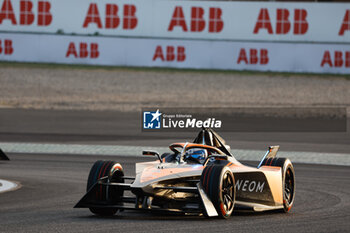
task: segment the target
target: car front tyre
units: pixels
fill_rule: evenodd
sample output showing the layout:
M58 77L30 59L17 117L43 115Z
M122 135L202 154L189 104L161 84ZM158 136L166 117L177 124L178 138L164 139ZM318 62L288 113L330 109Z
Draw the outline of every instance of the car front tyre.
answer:
M124 176L123 170L120 164L113 161L104 161L100 160L95 162L91 169L88 177L87 186L87 191L89 191L93 186L100 178L108 176L109 182L117 182L121 183L124 182L123 176ZM95 200L105 202L111 201L115 202L118 197L123 195L123 190L116 190L115 188L102 185L97 185L95 196ZM90 207L90 211L96 215L107 216L112 216L116 213L118 209L116 208L91 207Z
M201 184L209 198L211 200L215 207L219 217L225 219L230 217L233 211L235 202L235 180L231 170L227 166L223 165L212 165L205 167L202 173L201 180Z

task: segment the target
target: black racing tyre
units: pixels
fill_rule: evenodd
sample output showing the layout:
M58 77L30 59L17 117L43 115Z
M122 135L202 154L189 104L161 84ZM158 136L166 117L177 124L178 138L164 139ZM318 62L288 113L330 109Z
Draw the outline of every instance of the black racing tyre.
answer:
M284 205L283 211L286 213L290 211L293 205L295 197L295 186L296 188L295 181L295 175L294 168L290 160L286 159L283 166L282 170L283 178L283 207Z
M285 163L286 158L280 158L274 157L276 158L270 158L264 159L261 166L274 166L283 167L284 161Z
M289 212L293 205L295 197L295 174L293 165L289 159L285 158L269 158L264 160L262 165L269 166L277 166L282 168L282 172L283 202L283 207L282 211L287 213L288 212Z
M122 166L114 161L104 161L100 160L95 162L89 173L87 184L87 190L88 192L99 179L107 176L109 182L114 182L123 183L124 181L123 177L124 175L123 171ZM108 187L104 185L97 185L95 195L95 199L98 201L111 201L115 203L119 199L123 196L123 190L119 190L115 187ZM93 208L89 208L91 212L97 215L107 216L111 216L115 214L118 209L114 208L101 208L95 207Z
M235 202L235 180L231 170L225 165L219 164L211 165L205 167L202 173L201 178L201 184L207 195L214 205L220 218L226 218L230 217L233 211Z

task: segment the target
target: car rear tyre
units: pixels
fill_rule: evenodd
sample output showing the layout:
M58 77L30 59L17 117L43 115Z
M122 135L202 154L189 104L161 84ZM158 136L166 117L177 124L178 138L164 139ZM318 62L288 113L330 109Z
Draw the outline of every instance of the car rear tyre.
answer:
M293 205L295 197L295 174L294 170L293 165L289 159L285 158L268 158L263 161L262 165L269 166L276 166L281 167L282 171L282 184L283 190L282 188L283 194L283 207L282 211L286 213L290 211Z
M283 207L284 205L283 211L286 213L290 211L293 205L295 197L295 175L293 166L290 160L286 159L284 163L282 171L283 177Z
M233 211L235 202L235 180L231 170L227 166L223 165L211 165L205 167L202 173L201 180L201 184L209 198L214 205L220 218L226 218L230 217Z
M122 166L114 161L102 161L100 160L95 163L91 169L88 177L87 186L87 191L89 191L100 178L104 177L108 177L108 182L124 183L123 175L124 177ZM115 187L97 184L95 195L95 200L98 201L109 202L116 203L123 195L123 190L120 190ZM89 208L91 212L97 215L106 216L112 216L117 212L118 208L108 208L92 207L94 208Z

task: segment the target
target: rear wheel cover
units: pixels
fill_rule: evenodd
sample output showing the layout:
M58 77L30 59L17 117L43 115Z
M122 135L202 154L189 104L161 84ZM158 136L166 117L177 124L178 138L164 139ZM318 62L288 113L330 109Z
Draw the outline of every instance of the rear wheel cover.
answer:
M220 208L221 212L225 215L231 215L232 212L234 207L234 178L231 171L225 171L221 180L220 189L221 193L220 194L220 202L221 200Z
M262 164L266 166L274 166L281 167L282 171L282 189L283 207L282 211L285 212L289 212L291 209L294 202L295 196L295 186L296 188L295 179L295 174L294 170L293 165L289 159L287 158L279 158L275 157L277 158L269 158L264 160Z

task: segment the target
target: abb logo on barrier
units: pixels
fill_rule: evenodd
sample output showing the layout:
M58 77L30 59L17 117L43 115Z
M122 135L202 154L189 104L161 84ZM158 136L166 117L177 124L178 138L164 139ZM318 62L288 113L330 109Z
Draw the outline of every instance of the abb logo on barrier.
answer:
M290 32L292 23L289 21L290 12L288 9L278 8L276 11L276 19L275 34L286 34ZM307 17L307 11L304 9L294 9L293 33L295 35L302 35L306 33L308 29L308 23L306 19ZM268 34L274 34L272 24L270 18L268 9L262 8L260 11L257 22L256 22L253 33L258 34L261 29L267 30Z
M239 64L242 62L244 62L246 64L257 64L264 65L268 64L269 60L268 54L268 50L266 49L259 49L261 50L255 49L249 49L249 58L247 55L246 49L242 48L240 50L239 56L237 60L237 64ZM258 53L259 51L259 55Z
M333 61L331 54L329 50L326 50L324 53L321 63L321 67L323 67L327 65L330 67L338 67L336 68L343 67L350 68L350 51L343 51L345 52L339 51L334 51Z
M170 46L166 46L165 51L165 55L162 48L160 45L156 47L154 55L152 60L155 61L158 59L162 60L160 61L165 61L169 62L174 61L181 62L185 61L186 57L185 51L185 47L183 46L176 46L178 47ZM175 51L175 47L176 49L176 54Z
M4 39L6 40L0 40L0 55L2 54L6 55L10 55L12 54L14 50L12 44L13 43L12 40Z
M207 22L203 17L205 10L201 7L191 7L191 15L190 32L200 32L204 31L207 25L208 32L213 33L220 33L223 29L224 23L221 17L222 15L222 9L218 8L210 7L209 10L209 17ZM176 6L169 24L168 31L173 31L175 27L180 27L183 31L187 32L189 30L185 18L185 16L183 12L183 8L180 6Z
M66 57L70 57L71 55L76 58L93 58L95 59L99 57L98 44L96 43L90 43L88 47L88 43L84 43L84 42L79 43L79 46L76 46L74 42L70 42L68 49L66 53ZM79 50L76 49L78 48Z
M104 28L109 29L117 29L120 24L121 12L118 15L119 6L115 4L105 4L105 19ZM138 20L136 16L136 5L125 4L123 7L123 29L128 30L134 29L137 25ZM92 24L96 24L98 28L103 28L102 21L100 16L98 7L96 3L91 3L84 21L83 26L85 28Z
M16 25L19 23L19 25L33 25L35 18L35 12L33 12L33 2L29 0L20 0L19 18L19 22L18 21L12 5L11 0L4 0L1 8L0 15L0 24L2 24L4 20L10 20L12 25ZM38 1L37 10L37 26L47 26L51 24L52 20L52 15L50 11L51 7L50 3L46 1Z
M350 10L348 10L350 9L346 10L343 21L338 34L341 36L343 36L345 31L350 30Z

